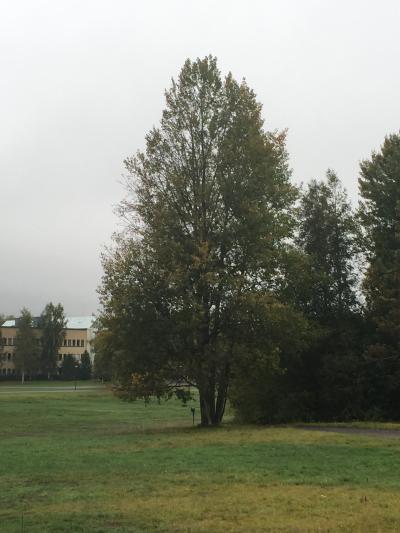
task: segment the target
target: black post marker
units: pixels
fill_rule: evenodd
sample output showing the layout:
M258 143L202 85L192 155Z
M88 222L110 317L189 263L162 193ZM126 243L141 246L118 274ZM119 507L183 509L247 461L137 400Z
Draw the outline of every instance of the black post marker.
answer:
M192 406L191 410L193 422L192 422L194 426L195 411L195 408L193 407Z

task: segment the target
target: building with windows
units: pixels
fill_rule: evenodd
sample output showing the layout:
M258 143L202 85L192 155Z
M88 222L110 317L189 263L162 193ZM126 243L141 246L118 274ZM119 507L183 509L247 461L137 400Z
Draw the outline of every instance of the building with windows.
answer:
M94 349L93 342L95 334L94 324L95 316L83 316L81 317L66 317L66 327L64 331L64 339L58 351L58 360L60 365L63 359L68 355L72 355L76 360L80 360L82 354L86 351L89 355L93 364L94 356ZM2 350L2 356L0 362L0 377L11 377L16 375L16 371L14 362L15 339L18 329L18 318L5 321L1 326ZM39 318L36 317L32 319L33 325L34 333L38 343L40 343L41 331L39 325Z

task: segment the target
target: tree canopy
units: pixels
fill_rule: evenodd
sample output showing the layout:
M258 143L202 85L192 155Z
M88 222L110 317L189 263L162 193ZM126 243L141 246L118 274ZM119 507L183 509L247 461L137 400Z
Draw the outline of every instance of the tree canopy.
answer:
M369 266L364 281L364 292L366 299L366 309L367 317L372 323L374 327L366 353L369 369L370 394L376 411L396 418L400 417L400 134L387 136L379 152L374 152L369 160L363 161L361 165L361 175L359 180L361 199L359 214L365 231L365 242Z
M359 228L350 203L339 179L333 171L328 170L325 181L312 180L308 185L301 199L299 214L297 243L300 248L308 257L312 273L312 292L309 296L308 304L304 309L308 315L321 318L324 316L331 322L334 316L345 314L354 308L357 302L355 290L357 281L356 270L356 257L358 249Z
M355 214L338 177L330 169L324 180L312 180L302 192L297 211L295 238L290 242L281 258L277 297L280 304L270 308L269 313L263 315L263 323L268 325L269 338L275 336L274 348L280 350L275 372L261 370L256 360L249 358L235 384L233 401L240 415L246 420L261 422L275 422L353 416L360 413L360 389L357 378L361 368L360 329L361 318L357 295L357 265L359 229ZM269 340L264 338L261 343L266 351Z
M62 343L64 336L64 332L66 325L63 306L61 304L55 305L50 302L45 308L40 317L40 328L42 329L41 348L41 371L49 375L55 372L57 366L58 354L58 350Z
M21 374L22 382L23 384L24 382L26 374L32 374L37 372L39 368L39 353L38 338L34 333L31 313L25 308L23 308L18 321L18 327L15 339L15 346L14 361L16 369Z
M100 291L103 308L101 322L113 338L115 368L121 383L133 393L163 395L185 383L196 385L200 394L202 425L218 424L223 416L229 382L236 357L246 340L240 333L250 296L270 297L278 271L280 254L293 226L291 211L297 192L290 182L284 133L264 131L260 104L246 82L237 83L230 73L223 79L212 56L193 62L186 60L178 79L166 93L166 106L159 126L146 135L146 150L126 160L128 196L120 207L120 213L128 223L126 229L116 238L115 247L103 260L104 276Z
M188 385L199 390L202 426L218 424L223 418L227 397L245 420L264 422L299 420L331 420L368 417L399 418L400 408L400 135L388 135L380 151L361 163L360 189L361 203L356 213L337 175L329 169L324 180L313 180L301 191L291 183L284 132L269 132L264 128L261 105L245 81L237 82L230 73L223 78L212 56L187 62L165 95L165 106L160 123L145 136L145 149L126 159L126 196L117 210L125 226L103 258L104 275L99 290L102 308L96 342L95 374L116 381L122 394L131 398L167 397L174 393L185 399Z

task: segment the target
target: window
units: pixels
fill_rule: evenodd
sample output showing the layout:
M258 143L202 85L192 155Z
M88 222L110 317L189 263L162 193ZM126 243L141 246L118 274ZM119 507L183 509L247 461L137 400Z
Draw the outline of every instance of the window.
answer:
M7 360L10 361L11 359L11 353L7 353Z
M85 342L82 338L81 343L81 347L84 347L85 343Z
M67 341L68 340L64 339L63 344L63 346L67 346Z
M76 346L76 342L74 339L72 342L72 346L75 347Z
M2 370L3 375L6 374L6 370L4 367Z
M68 339L68 345L70 348L71 344L71 339Z
M12 345L12 339L10 338L8 338L8 345Z
M61 361L62 359L62 354L59 354L58 356L58 360Z
M4 346L5 344L6 346L7 341L8 340L4 337L2 340Z

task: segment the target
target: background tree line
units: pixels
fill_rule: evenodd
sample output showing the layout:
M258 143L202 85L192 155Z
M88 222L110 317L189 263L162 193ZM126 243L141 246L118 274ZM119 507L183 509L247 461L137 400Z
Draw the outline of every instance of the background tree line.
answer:
M330 169L322 180L314 180L302 189L292 183L285 143L285 132L265 132L259 102L244 80L238 84L230 74L223 79L212 56L201 60L186 62L179 76L166 93L166 106L159 126L146 134L146 150L127 160L127 196L120 206L120 214L126 224L103 259L104 275L99 291L102 307L96 344L96 372L113 379L128 398L176 395L185 398L185 385L192 385L199 390L202 425L219 424L228 398L240 417L248 421L269 422L363 418L400 418L400 135L388 135L380 151L361 164L359 181L361 200L357 209L353 209L337 175Z
M15 347L13 360L17 374L21 376L22 383L28 378L46 377L48 379L60 376L64 379L89 379L91 375L91 362L90 357L86 350L82 355L80 361L76 361L73 355L68 355L64 357L59 367L59 348L62 344L65 336L66 320L62 304L55 305L49 302L38 319L34 319L28 309L23 308L17 320L17 330L14 342ZM4 346L2 346L3 358L4 360Z

